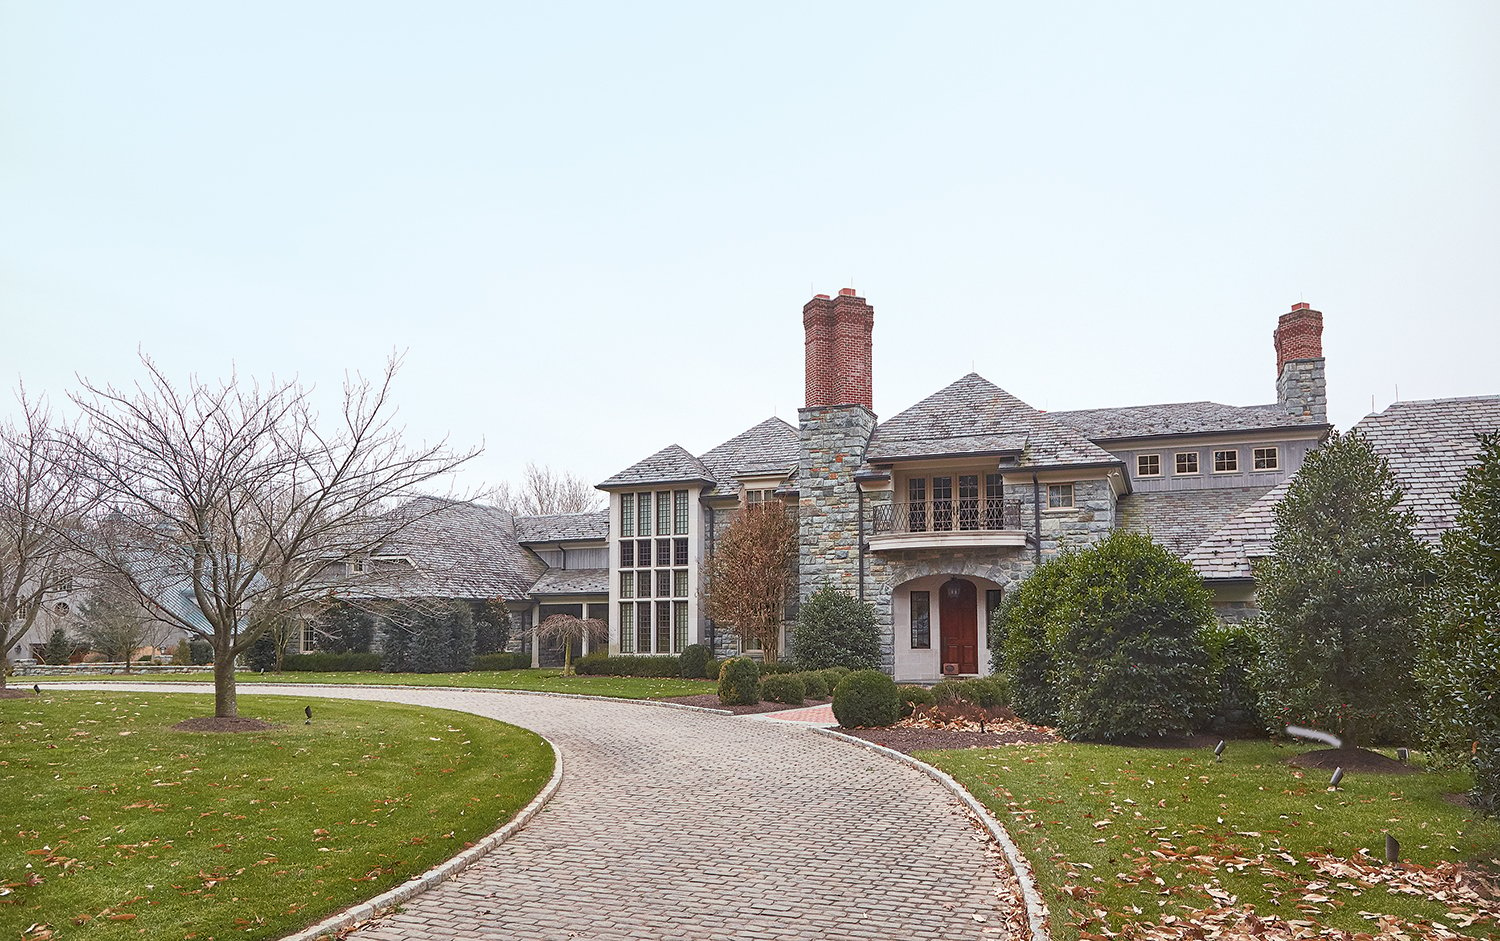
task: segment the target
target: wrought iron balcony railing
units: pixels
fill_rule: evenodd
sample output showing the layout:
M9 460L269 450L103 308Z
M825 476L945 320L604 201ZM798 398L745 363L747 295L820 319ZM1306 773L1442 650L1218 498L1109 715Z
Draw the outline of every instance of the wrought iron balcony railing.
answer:
M993 531L1017 531L1022 529L1022 505L1020 500L978 499L941 499L912 503L894 503L872 507L872 535L890 535L916 533L974 532Z

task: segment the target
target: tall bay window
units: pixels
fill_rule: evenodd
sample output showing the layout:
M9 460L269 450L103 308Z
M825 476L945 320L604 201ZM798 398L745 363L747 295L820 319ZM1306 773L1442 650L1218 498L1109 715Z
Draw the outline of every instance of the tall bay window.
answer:
M678 654L687 643L688 627L690 494L687 490L623 493L620 498L620 538L617 552L619 597L620 649L622 653L645 654Z

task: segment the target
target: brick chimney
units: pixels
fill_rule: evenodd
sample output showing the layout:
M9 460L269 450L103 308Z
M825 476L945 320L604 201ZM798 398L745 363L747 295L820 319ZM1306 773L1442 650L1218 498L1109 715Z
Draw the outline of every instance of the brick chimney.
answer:
M1327 422L1326 382L1322 344L1323 315L1305 303L1297 303L1288 313L1281 315L1273 335L1277 361L1277 403L1289 416L1321 422Z
M839 405L859 405L872 412L872 352L873 308L851 288L844 288L834 297L818 294L804 306L806 408L818 408Z

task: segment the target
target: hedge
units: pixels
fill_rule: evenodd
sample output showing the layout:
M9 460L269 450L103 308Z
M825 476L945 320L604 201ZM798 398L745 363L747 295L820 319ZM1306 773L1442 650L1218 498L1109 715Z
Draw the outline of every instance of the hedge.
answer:
M782 674L764 677L760 683L760 696L763 700L791 705L803 705L806 697L806 689L800 674Z
M900 718L900 701L895 683L887 674L874 670L854 671L840 681L834 691L832 709L841 726L848 728L882 727L891 725Z
M476 655L473 659L473 670L478 671L500 671L529 668L531 664L531 658L529 654L505 652L492 653Z
M590 655L574 662L575 672L580 675L594 675L662 678L676 678L680 676L681 666L679 657L673 656L614 656Z
M294 672L372 672L381 670L381 655L377 653L343 653L315 652L304 654L293 654L285 657L283 663L284 670Z

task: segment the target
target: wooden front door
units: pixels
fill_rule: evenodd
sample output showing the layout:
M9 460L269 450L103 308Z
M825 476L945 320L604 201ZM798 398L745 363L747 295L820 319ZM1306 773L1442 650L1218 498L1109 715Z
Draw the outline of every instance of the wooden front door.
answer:
M939 617L940 621L942 663L946 672L948 664L957 664L959 674L975 674L979 672L977 636L977 596L975 584L954 577L944 584L940 593Z

